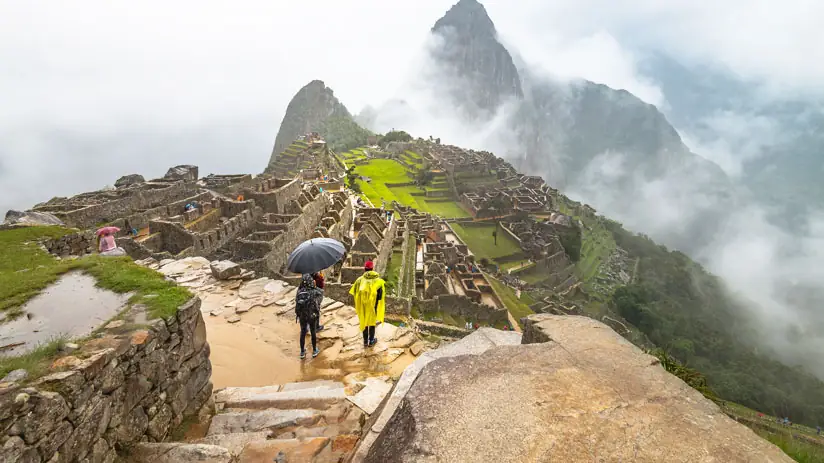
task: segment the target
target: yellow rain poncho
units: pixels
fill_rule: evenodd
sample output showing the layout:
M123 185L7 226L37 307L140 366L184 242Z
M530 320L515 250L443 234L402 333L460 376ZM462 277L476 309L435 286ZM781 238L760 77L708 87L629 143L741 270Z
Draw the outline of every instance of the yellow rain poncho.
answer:
M360 330L362 331L368 326L375 326L379 322L383 322L385 313L385 282L376 271L367 271L355 281L350 290L350 294L354 296L356 312L360 323ZM382 295L376 307L377 292L380 288Z

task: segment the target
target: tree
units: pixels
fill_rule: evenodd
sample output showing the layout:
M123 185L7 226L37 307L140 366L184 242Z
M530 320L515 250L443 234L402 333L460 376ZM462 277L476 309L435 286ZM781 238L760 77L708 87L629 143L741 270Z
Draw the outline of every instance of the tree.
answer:
M413 139L411 135L406 132L401 130L399 131L391 130L393 131L388 132L379 140L379 144L385 147L389 143L394 141L401 142L408 142Z

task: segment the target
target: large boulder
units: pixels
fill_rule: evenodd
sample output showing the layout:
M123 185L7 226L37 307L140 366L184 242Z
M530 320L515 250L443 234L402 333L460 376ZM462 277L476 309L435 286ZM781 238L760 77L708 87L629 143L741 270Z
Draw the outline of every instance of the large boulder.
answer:
M6 214L3 225L53 225L64 226L65 224L58 218L52 214L48 213L30 211L20 212L22 211L9 210Z
M718 406L663 369L659 363L600 322L585 317L540 315L529 317L522 342L542 342L525 345L492 347L480 354L438 358L426 365L367 453L365 462L447 461L452 462L590 461L679 462L741 461L792 462L782 451L721 412Z
M144 183L145 181L144 176L137 174L130 174L121 177L115 181L115 185L114 183L115 188L122 188L130 186L135 184Z
M171 167L164 176L162 179L172 181L176 180L195 181L198 179L198 167L193 165L178 165L180 166Z
M222 261L215 261L211 262L210 267L211 272L214 277L219 280L226 280L232 277L240 275L243 269L237 264L227 260Z

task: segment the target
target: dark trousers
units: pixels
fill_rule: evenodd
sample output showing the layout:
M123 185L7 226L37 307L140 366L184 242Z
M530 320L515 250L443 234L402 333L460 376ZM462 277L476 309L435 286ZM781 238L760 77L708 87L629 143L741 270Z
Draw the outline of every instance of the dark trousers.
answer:
M375 335L375 331L376 327L374 326L368 326L362 331L364 344L368 344L370 340L374 339Z
M317 331L317 324L315 319L305 322L306 323L301 322L301 328L299 342L302 353L305 349L305 337L307 332L311 333L311 339L313 350L316 348L317 344L316 329Z

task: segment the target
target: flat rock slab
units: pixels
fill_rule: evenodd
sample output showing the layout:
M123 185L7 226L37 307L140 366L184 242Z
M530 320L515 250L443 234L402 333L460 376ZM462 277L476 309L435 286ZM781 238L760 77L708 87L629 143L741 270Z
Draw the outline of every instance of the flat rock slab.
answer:
M180 274L193 270L205 268L209 267L210 263L207 258L199 257L189 257L168 262L164 265L162 260L159 272L167 276L171 275Z
M364 386L356 395L347 397L347 399L366 413L370 415L373 414L383 400L390 391L392 387L392 383L376 378L369 377L363 382Z
M327 306L322 308L322 313L327 313L338 309L344 306L343 302L336 301Z
M307 439L278 439L254 442L248 444L241 454L238 460L239 463L272 463L311 462L329 444L330 440L328 437L318 437Z
M309 425L314 424L321 416L319 411L302 409L282 410L270 409L269 410L242 412L232 412L218 414L213 417L207 435L258 432L277 429L290 426Z
M791 462L778 448L725 415L718 406L663 369L655 358L641 351L602 323L586 317L537 315L525 329L524 339L552 339L544 343L494 346L504 338L488 332L483 336L493 345L483 349L484 340L476 339L452 351L481 349L478 354L434 357L441 349L423 354L431 360L421 371L364 457L366 462L448 461L452 462L593 461L594 456L605 461L662 462L697 462L742 461Z
M138 443L133 447L125 461L135 463L230 463L233 457L227 449L220 446L203 444L171 443Z
M239 290L239 295L241 298L248 299L255 298L263 295L266 286L274 280L264 277L258 279L247 282L242 285Z
M389 341L395 339L396 334L398 331L398 327L389 323L382 323L376 327L375 334L376 338L383 341Z
M346 398L344 386L340 382L336 387L324 385L304 387L276 392L249 393L249 394L237 393L233 395L228 394L223 396L225 406L232 408L257 409L291 409L304 408L323 409L336 402Z

